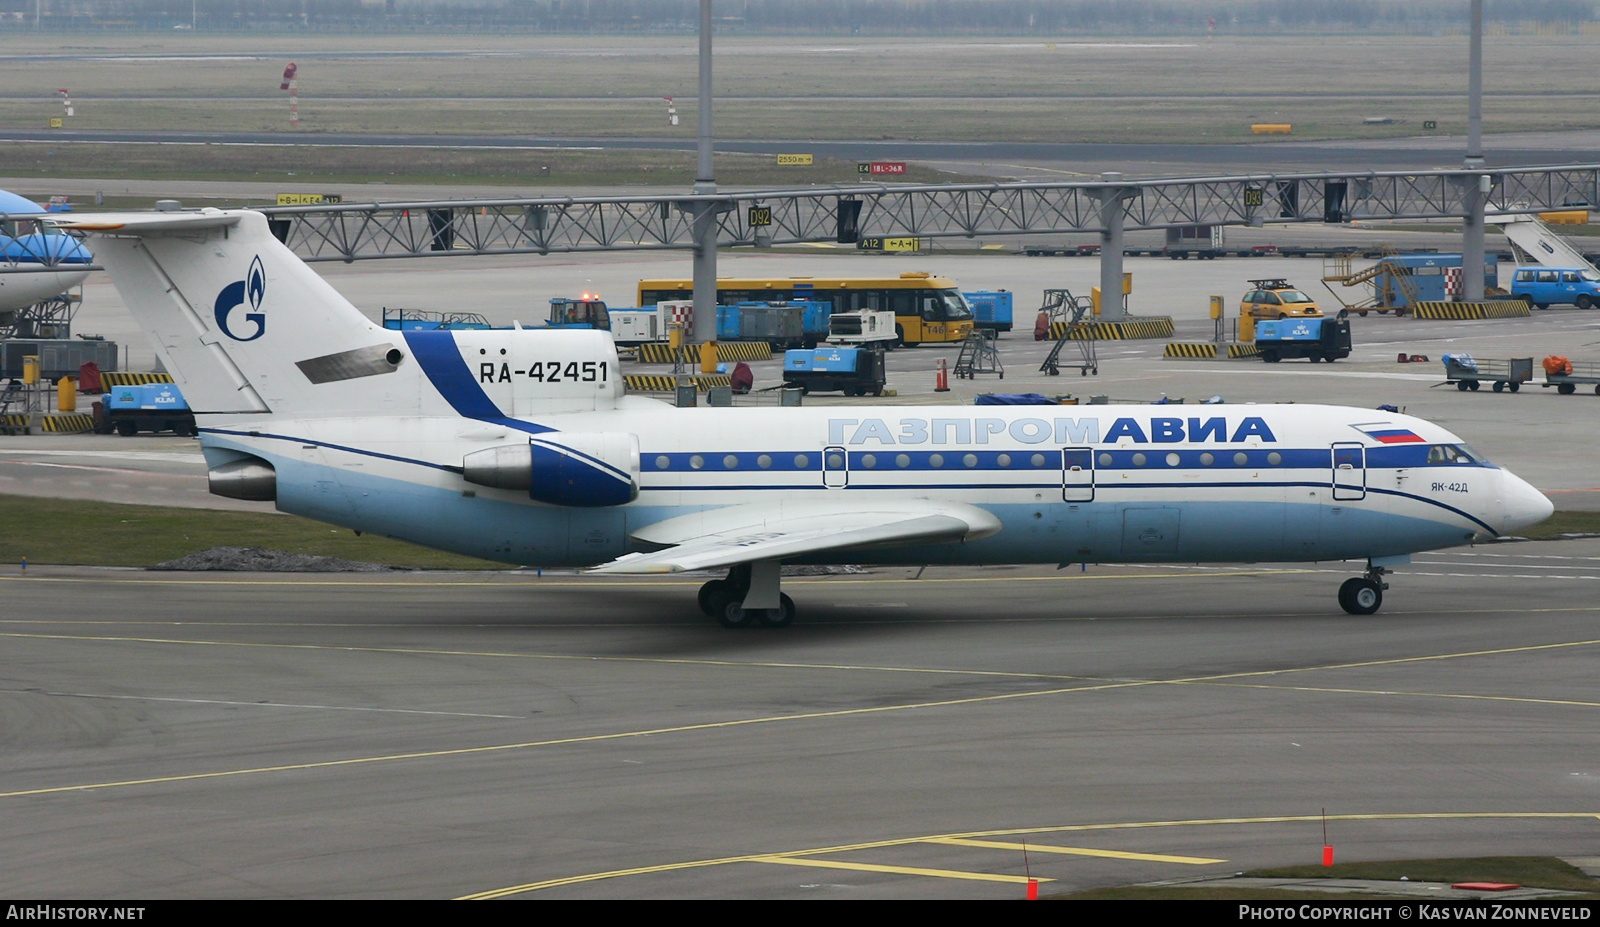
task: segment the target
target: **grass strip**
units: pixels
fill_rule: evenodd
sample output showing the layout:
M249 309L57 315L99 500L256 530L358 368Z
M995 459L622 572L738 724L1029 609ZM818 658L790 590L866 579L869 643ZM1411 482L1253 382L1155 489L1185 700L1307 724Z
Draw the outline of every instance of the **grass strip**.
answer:
M29 563L145 567L217 546L263 547L296 553L434 570L506 570L508 565L433 550L401 541L334 527L296 516L269 512L241 512L8 495L0 495L0 558L0 563L18 563L25 557Z

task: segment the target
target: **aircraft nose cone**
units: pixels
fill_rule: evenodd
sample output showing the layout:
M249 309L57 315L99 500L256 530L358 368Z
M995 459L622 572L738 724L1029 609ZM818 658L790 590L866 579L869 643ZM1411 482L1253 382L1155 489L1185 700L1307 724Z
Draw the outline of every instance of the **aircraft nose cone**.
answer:
M1542 493L1520 478L1506 471L1503 494L1504 511L1500 533L1508 534L1538 524L1550 516L1553 511L1553 503Z

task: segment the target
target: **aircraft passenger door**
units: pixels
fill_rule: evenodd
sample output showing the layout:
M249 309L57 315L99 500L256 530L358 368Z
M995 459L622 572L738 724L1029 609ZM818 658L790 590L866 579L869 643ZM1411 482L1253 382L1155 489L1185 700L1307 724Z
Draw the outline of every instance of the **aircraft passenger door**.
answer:
M1092 448L1064 448L1062 478L1063 500L1067 502L1090 502L1094 500L1095 482L1093 452Z
M824 486L828 488L842 488L846 486L848 481L848 453L844 447L829 447L824 449L822 457Z
M1357 501L1365 498L1366 491L1365 476L1365 447L1358 443L1334 443L1332 447L1332 475L1333 497L1334 501Z

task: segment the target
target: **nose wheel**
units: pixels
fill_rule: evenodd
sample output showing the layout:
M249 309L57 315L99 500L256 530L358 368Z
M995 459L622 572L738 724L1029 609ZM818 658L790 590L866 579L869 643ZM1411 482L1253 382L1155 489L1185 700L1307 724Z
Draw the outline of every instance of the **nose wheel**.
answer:
M1381 579L1387 571L1384 567L1370 567L1364 577L1352 578L1341 585L1338 595L1339 604L1348 613L1354 615L1369 615L1377 612L1382 604L1384 591L1389 585Z

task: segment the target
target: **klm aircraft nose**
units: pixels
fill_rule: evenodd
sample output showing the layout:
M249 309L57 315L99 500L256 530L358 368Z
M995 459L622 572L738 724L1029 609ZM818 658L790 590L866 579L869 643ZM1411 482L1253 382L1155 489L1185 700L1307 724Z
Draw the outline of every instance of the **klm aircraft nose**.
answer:
M1503 471L1503 515L1499 533L1508 534L1538 524L1550 516L1553 511L1553 503L1542 493L1520 478L1507 471Z

